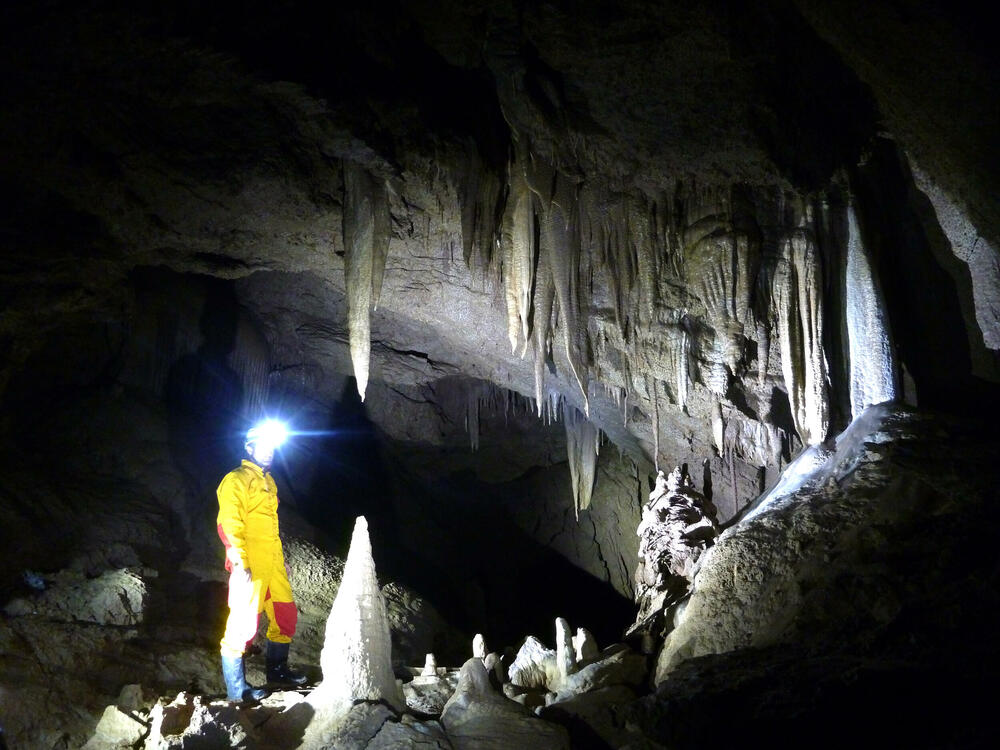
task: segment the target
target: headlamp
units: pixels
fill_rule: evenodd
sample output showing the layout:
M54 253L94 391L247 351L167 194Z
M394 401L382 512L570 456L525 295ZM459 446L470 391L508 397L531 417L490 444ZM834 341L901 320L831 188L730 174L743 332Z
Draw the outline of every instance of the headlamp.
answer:
M268 445L274 448L280 447L285 441L288 435L288 431L284 423L273 419L268 419L255 425L247 432L246 439L247 444L252 444Z

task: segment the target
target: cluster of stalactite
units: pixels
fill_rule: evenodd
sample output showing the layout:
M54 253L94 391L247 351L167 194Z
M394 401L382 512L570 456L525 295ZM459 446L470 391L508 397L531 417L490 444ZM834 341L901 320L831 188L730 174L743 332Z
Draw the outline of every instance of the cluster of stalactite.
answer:
M595 463L597 445L591 433L576 435L590 416L591 388L601 388L620 406L627 425L629 401L638 402L653 422L654 462L660 464L660 419L672 408L686 415L697 391L699 411L719 455L761 466L776 463L792 436L771 420L775 383L787 394L793 428L804 446L823 442L831 425L829 371L824 346L824 275L837 270L824 267L822 222L828 220L826 203L773 189L738 186L700 188L685 182L661 192L617 192L604 183L568 173L534 151L528 138L515 135L506 174L497 176L474 157L454 177L460 208L465 261L502 286L506 302L507 334L513 355L532 358L535 376L534 403L539 417L552 417L561 395L580 407L580 418L566 419L571 466L579 468ZM356 165L345 165L344 231L352 354L361 394L367 379L368 315L377 298L385 262L389 222L385 190ZM465 407L472 446L478 445L478 394ZM867 273L863 252L854 251L846 285L855 284ZM574 505L579 509L590 503L583 472L574 472ZM861 360L865 343L852 339L851 358ZM891 396L891 389L878 387L861 401ZM879 341L885 326L880 320L865 341ZM893 364L885 358L878 377L891 379ZM742 406L732 402L733 384L742 390ZM845 301L854 314L864 316L863 306ZM861 300L875 299L865 290Z

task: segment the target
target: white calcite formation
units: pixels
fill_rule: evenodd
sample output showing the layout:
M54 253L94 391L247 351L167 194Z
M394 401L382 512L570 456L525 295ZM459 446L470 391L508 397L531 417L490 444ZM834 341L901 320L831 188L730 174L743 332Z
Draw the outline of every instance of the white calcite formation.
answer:
M363 402L365 396L369 373L371 344L370 317L372 307L378 304L388 250L390 221L388 203L384 188L361 166L345 160L343 168L345 203L343 213L344 268L348 306L348 320L351 356L359 393Z
M519 687L540 689L547 687L551 684L556 684L560 678L560 672L557 661L557 655L555 651L548 648L533 636L528 636L518 652L508 671L510 682Z
M570 468L575 515L578 521L580 511L589 508L593 493L600 442L600 432L584 415L574 408L568 406L564 407L564 422L566 431L568 460Z
M474 637L472 646L473 656L477 658L484 659L487 654L487 650L485 640L483 634L477 633Z
M445 728L448 739L456 750L506 750L510 748L546 750L570 747L566 730L555 724L538 719L528 709L509 699L494 688L482 660L473 657L467 661L461 669L456 689L441 713L441 721Z
M894 348L891 340L886 310L876 275L861 237L853 206L848 212L848 227L849 231L846 270L846 317L850 358L850 389L852 417L856 419L867 406L893 401L897 396L896 366Z
M576 654L573 645L572 633L568 623L564 618L558 617L555 622L556 638L556 656L560 679L560 683L564 682L576 669Z
M592 659L598 655L599 649L596 640L589 630L582 628L578 628L577 633L572 640L575 652L577 662L581 662Z
M781 254L774 269L771 288L773 324L777 331L781 355L782 371L796 430L805 445L816 445L825 439L829 423L829 408L827 392L827 367L823 347L823 304L821 258L811 230L802 228L789 233L780 244Z
M714 507L694 489L690 479L680 468L676 468L667 476L659 472L654 489L643 509L642 519L637 530L640 541L638 566L635 577L636 591L635 598L640 607L634 629L643 629L666 607L678 601L688 594L702 556L717 535Z
M309 702L318 710L334 711L357 700L376 701L382 700L399 709L405 704L392 670L390 632L385 602L378 586L366 519L358 516L356 523L342 581L327 622L325 643L321 656L323 682L309 697Z
M432 653L428 653L425 660L425 664L421 672L421 676L430 677L437 677L437 665L435 655Z

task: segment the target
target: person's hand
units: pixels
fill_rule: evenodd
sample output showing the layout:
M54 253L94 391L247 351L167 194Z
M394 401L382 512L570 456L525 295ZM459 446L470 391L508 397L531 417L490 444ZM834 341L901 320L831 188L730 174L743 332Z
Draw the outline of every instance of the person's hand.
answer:
M247 584L251 583L252 577L250 568L244 566L240 563L235 563L232 567L232 572L231 576L240 583Z

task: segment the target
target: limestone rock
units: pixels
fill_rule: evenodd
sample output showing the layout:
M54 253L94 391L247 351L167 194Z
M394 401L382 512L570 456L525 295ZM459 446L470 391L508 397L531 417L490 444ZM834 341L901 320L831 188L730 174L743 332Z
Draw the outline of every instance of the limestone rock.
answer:
M701 559L717 533L713 518L714 508L701 494L695 491L690 478L677 467L667 478L659 471L655 487L643 509L643 516L636 533L640 540L639 565L635 573L636 595L639 610L633 630L645 628L668 606L687 595Z
M643 655L635 652L623 644L617 644L609 647L592 661L578 666L578 670L564 681L557 692L553 702L560 702L576 695L615 686L626 686L634 690L641 690L648 674L647 658Z
M426 656L424 667L422 668L421 675L427 677L437 677L437 666L435 657L433 653L428 653Z
M154 713L150 733L145 742L144 750L182 750L193 747L227 747L251 750L259 747L257 734L248 714L232 702L204 703L199 695L191 699L184 696L177 696L190 711L179 711L173 716L176 722L167 727L165 722L156 720L165 714ZM187 719L183 727L178 725L183 718ZM167 729L180 731L163 731Z
M586 628L578 628L577 633L573 638L572 641L575 652L576 661L580 662L592 659L598 655L599 649L595 638Z
M324 681L308 698L313 705L330 707L358 700L384 700L398 709L405 704L392 671L390 631L385 602L378 585L365 517L357 517L342 581L327 622L326 638L321 658Z
M572 635L569 624L565 619L560 617L555 620L556 640L556 660L560 678L560 682L564 682L575 670L575 652L572 641Z
M547 705L537 713L541 718L561 724L568 729L573 747L586 747L595 745L595 734L610 747L645 747L639 744L628 744L638 742L641 737L628 729L620 715L622 707L632 703L636 699L637 691L625 685L613 685L574 695Z
M487 650L484 638L482 634L477 633L474 638L472 648L473 656L477 658L484 659L487 654Z
M568 736L563 728L538 719L526 708L508 699L491 686L487 672L481 660L472 658L463 665L455 693L446 705L441 718L449 739L456 750L506 750L512 747L546 750L553 748L569 748Z
M450 697L454 694L458 681L458 671L446 671L442 669L442 675L416 677L412 680L403 684L402 688L407 707L414 712L427 715L440 715Z
M512 684L527 688L544 688L559 681L560 675L556 652L546 647L534 636L528 636L518 652L514 661L508 669L508 675Z
M83 746L84 750L116 750L120 748L131 748L142 736L146 731L146 725L137 717L132 715L116 706L107 706L90 740Z
M70 622L77 621L123 626L135 625L142 622L147 599L147 586L139 575L127 569L105 571L94 578L88 578L78 572L67 569L50 577L48 587L38 595L29 599L15 599L4 608L7 616L21 616L29 614L38 614L51 619Z
M452 750L452 746L439 723L435 721L418 722L409 716L403 716L400 721L389 721L385 722L374 737L364 746L366 750Z

